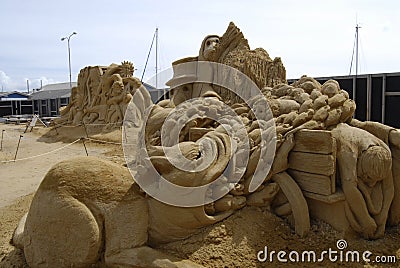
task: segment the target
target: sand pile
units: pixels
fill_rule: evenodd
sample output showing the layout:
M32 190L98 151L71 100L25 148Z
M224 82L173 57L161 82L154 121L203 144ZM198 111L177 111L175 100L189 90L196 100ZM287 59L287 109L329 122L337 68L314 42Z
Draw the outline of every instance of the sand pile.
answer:
M349 234L337 232L329 225L320 221L312 221L311 232L303 238L295 234L289 223L264 208L245 207L224 221L200 230L194 235L184 240L163 245L158 248L163 251L181 258L190 260L208 267L271 267L271 263L267 262L262 263L257 260L257 253L267 245L269 252L273 250L277 251L282 250L289 252L293 250L300 252L307 250L313 250L317 252L331 248L336 250L336 243L338 239L346 239L348 246L348 250L357 250L361 252L368 250L376 256L396 255L400 250L400 237L398 227L388 228L384 238L373 241L368 241ZM11 205L0 209L0 267L27 267L22 251L16 249L9 244L14 229L22 215L27 212L33 195L32 194L20 198ZM103 157L120 164L124 164L122 147L111 144L96 144L106 150ZM335 267L345 265L345 264L326 262L317 264L301 263L288 263L284 264L277 262L275 257L274 267L297 267L301 266L314 267L326 266ZM63 139L69 136L61 132L56 139ZM45 129L36 129L37 134L46 133L50 135ZM361 267L361 264L351 263L345 266ZM120 131L115 131L115 136L121 136ZM388 263L385 267L395 267ZM105 137L100 134L98 138L103 139Z
M257 259L257 253L267 245L269 252L273 250L277 251L282 250L288 252L295 250L299 252L307 250L313 250L317 252L331 248L336 250L336 243L338 239L346 239L348 246L348 250L357 250L361 252L369 249L375 256L390 255L396 255L400 247L400 239L398 227L388 229L384 238L372 242L357 238L349 234L339 233L323 222L313 220L311 232L304 238L297 236L285 221L264 209L250 207L246 207L222 222L215 225L202 229L198 233L187 239L161 246L159 249L182 258L187 258L206 267L326 267L362 267L362 264L352 263L337 263L325 262L316 264L306 263L280 263L276 261L272 264L268 262L261 263ZM0 268L19 267L27 267L22 252L8 244L15 226L20 218L28 209L32 195L21 198L11 206L0 209L0 226L1 230L0 239ZM382 267L398 267L395 265L387 264Z
M330 248L337 251L336 242L340 239L346 239L348 246L348 250L357 250L361 252L368 250L375 255L395 255L399 248L400 239L398 235L398 228L388 229L385 238L374 241L367 241L348 234L337 232L329 225L320 221L313 221L311 231L306 237L302 238L295 234L286 221L264 209L252 207L245 207L229 218L213 226L205 228L195 235L185 240L168 244L159 248L175 254L182 258L187 258L208 267L272 267L270 262L259 262L256 254L266 246L269 252L273 250L278 251L283 250L289 253L294 250L298 252L313 250L317 253ZM302 263L278 263L275 256L274 267L280 266L285 267L301 267ZM327 260L322 263L323 267L343 265L339 263L332 263ZM321 267L321 263L318 265L307 263L302 264L308 267ZM358 266L355 262L349 266Z

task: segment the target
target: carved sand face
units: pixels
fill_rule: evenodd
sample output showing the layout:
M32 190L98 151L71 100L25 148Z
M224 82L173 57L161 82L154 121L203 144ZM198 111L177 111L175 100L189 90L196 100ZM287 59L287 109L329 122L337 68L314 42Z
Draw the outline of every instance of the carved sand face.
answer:
M205 59L209 59L209 56L211 52L215 50L216 47L219 43L219 37L213 36L208 38L205 41L204 49L203 51L203 55Z
M192 97L192 89L193 85L187 84L176 87L176 88L173 89L172 96L172 100L175 106L176 106L189 99Z
M390 175L391 165L391 157L390 153L386 150L379 146L371 146L366 150L362 153L358 160L357 165L357 171L358 179L363 181L366 185L370 187L374 187L376 183L382 180Z
M111 88L111 92L114 94L112 95L116 95L122 92L124 87L122 82L120 81L116 81L112 84Z

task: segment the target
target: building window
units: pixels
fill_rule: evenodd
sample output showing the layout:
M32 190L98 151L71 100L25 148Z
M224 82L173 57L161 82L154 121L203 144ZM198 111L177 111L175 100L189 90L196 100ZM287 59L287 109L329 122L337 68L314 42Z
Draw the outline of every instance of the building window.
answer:
M60 104L61 106L65 106L68 105L68 98L61 98L60 100Z

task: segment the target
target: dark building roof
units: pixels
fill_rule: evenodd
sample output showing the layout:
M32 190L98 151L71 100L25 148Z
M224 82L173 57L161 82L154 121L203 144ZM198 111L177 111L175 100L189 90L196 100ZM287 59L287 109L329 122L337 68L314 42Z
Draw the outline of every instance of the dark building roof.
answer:
M65 98L70 97L71 94L70 89L60 89L58 90L54 90L38 91L31 94L30 99L33 100L52 99Z
M69 82L65 83L49 84L47 85L42 87L42 89L36 91L30 94L30 99L33 100L52 99L65 98L70 97L71 93ZM152 91L157 90L152 86L146 83L143 83L143 84L147 90ZM74 87L78 84L76 82L72 82L72 87Z
M153 86L144 82L141 83L144 85L144 86L148 91L155 90L157 89Z
M33 100L52 99L65 98L70 97L71 93L69 82L66 83L50 84L43 87L39 90L34 92L30 95L30 99ZM72 82L72 87L76 86L76 82Z
M0 92L0 100L3 99L26 99L30 96L28 94L23 92L14 91L12 92Z

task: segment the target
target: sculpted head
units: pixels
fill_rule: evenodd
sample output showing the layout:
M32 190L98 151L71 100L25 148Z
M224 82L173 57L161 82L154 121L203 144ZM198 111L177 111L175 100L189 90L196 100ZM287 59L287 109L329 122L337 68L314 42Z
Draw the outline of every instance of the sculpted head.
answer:
M358 177L366 183L369 187L373 187L378 182L384 179L389 176L389 172L391 172L391 168L392 158L390 152L386 149L380 146L371 146L361 154L358 160L357 167L357 173Z
M174 105L175 106L176 106L187 100L191 98L192 96L193 85L191 84L185 84L183 85L182 85L172 89L171 96L171 100Z
M220 37L216 35L209 35L207 36L206 36L202 43L201 48L199 54L199 60L211 60L211 55L215 49L218 45L220 41Z

